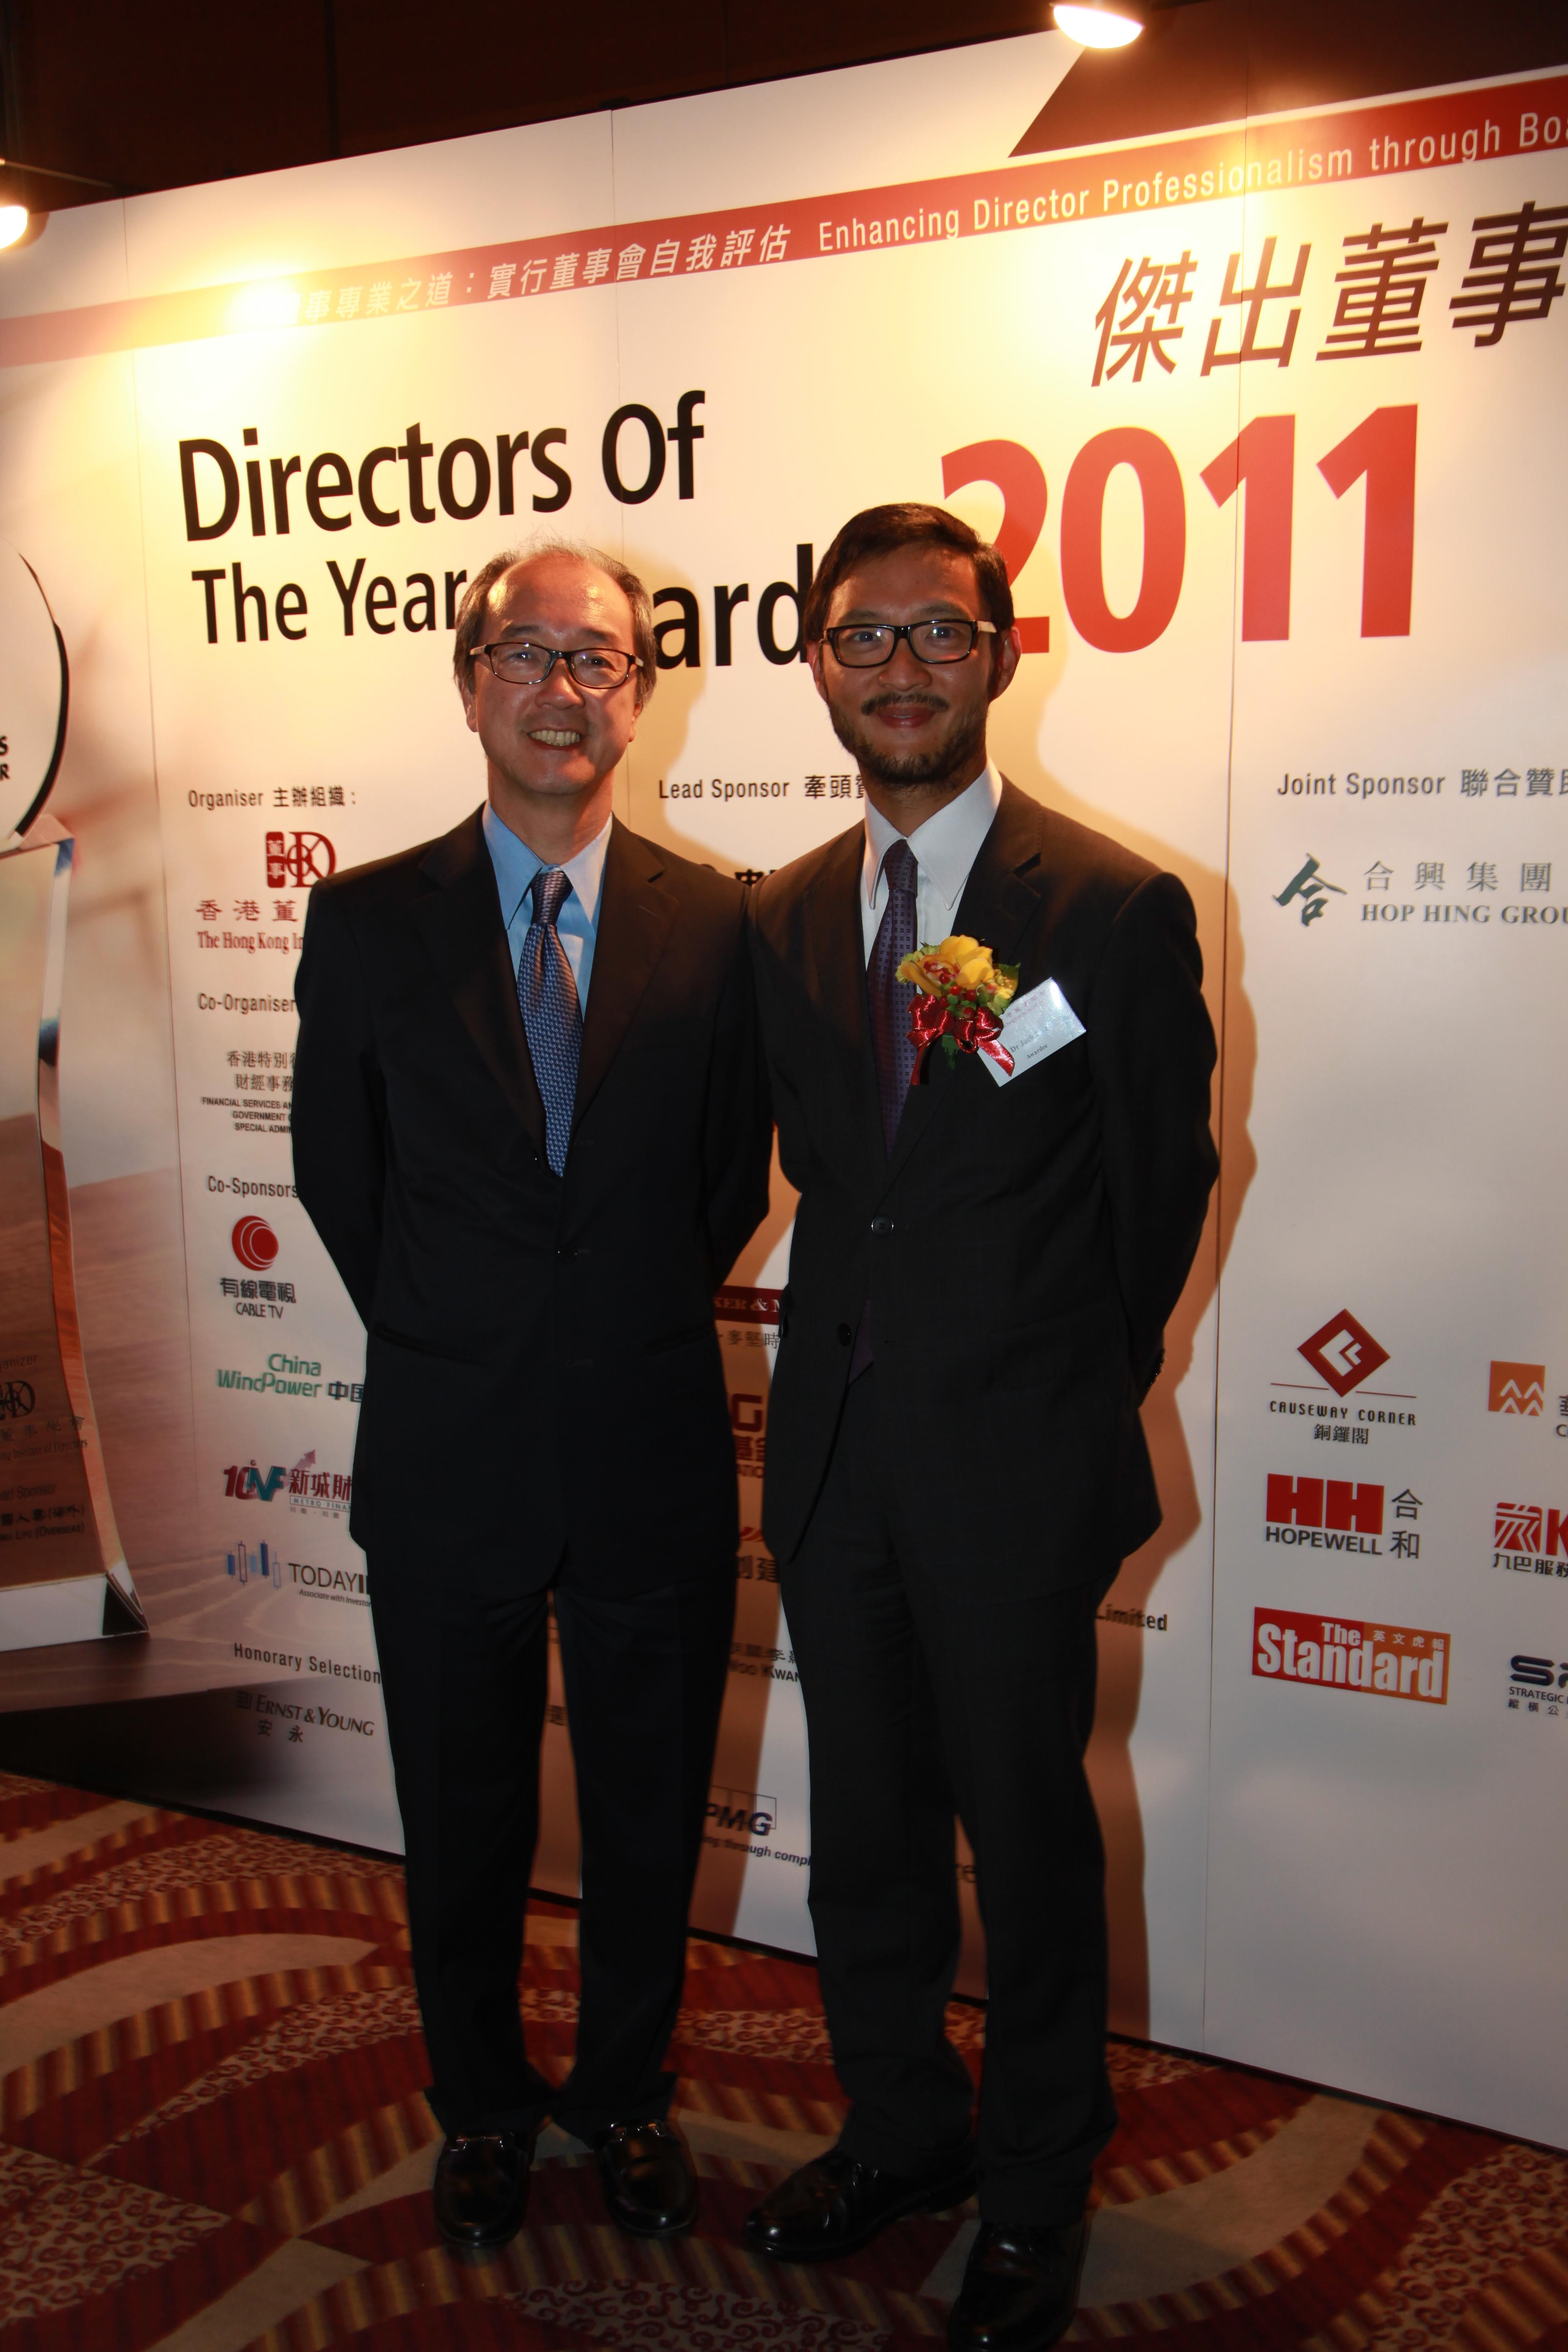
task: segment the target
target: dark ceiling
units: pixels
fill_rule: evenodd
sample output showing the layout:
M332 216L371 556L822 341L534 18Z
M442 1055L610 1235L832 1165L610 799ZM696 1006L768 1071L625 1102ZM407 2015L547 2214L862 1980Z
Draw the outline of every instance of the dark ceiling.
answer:
M605 0L583 13L432 5L432 0L276 0L222 7L194 0L0 0L0 194L41 211L104 195L178 185L1036 31L1048 22L1048 0L676 0L673 8ZM1559 61L1568 45L1561 0L1155 0L1167 14L1130 51L1085 56L1021 142L1026 152L1084 143L1269 106L1303 104ZM27 163L80 178L43 177Z
M0 0L4 155L112 184L110 190L32 176L10 167L0 177L5 194L38 208L256 172L1042 29L1047 0L976 0L958 13L940 0L798 0L778 8L752 0L677 0L673 7L605 0L584 11L431 5L431 0L276 0L223 7L192 0Z

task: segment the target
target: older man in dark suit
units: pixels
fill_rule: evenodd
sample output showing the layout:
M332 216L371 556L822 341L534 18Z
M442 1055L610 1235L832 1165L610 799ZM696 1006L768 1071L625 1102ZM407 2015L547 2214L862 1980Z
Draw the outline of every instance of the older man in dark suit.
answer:
M648 2236L689 2227L697 2200L663 2063L681 1993L686 1924L731 1628L737 1514L733 1456L711 1297L765 1208L770 1134L739 885L641 840L611 817L611 782L657 675L648 596L633 573L596 551L563 542L487 564L466 594L456 634L457 682L488 766L487 803L442 838L337 877L313 893L297 985L300 1021L292 1120L298 1189L369 1331L352 1529L364 1549L406 1853L415 1970L444 2143L434 2179L437 2221L451 2244L493 2249L521 2224L535 2132L546 2113L595 2147L612 2218ZM582 1997L574 2068L555 2090L526 2058L517 1993L525 1889L535 1841L551 1595L558 1622L583 1836Z
M849 2252L900 2215L955 2203L979 2177L982 2225L949 2329L958 2352L1038 2352L1064 2332L1075 2305L1090 2168L1116 2121L1104 2063L1106 1965L1102 1846L1082 1762L1094 1709L1096 1607L1123 1557L1153 1531L1160 1514L1137 1408L1161 1365L1163 1328L1193 1262L1216 1166L1207 1118L1215 1044L1202 997L1193 907L1179 880L1015 791L986 759L986 713L1020 658L1006 575L996 551L942 509L903 505L857 515L824 556L804 618L814 680L865 782L866 824L767 878L754 896L758 992L784 1171L801 1192L772 1400L763 1526L777 1559L809 1728L813 1825L811 1905L836 2063L851 2105L837 2147L781 2184L749 2218L747 2242L785 2260ZM905 957L952 937L949 962L1020 967L996 1055L979 1024L919 1055ZM973 1845L988 1958L987 2049L975 2147L969 2076L942 2031L959 1948L954 1811Z

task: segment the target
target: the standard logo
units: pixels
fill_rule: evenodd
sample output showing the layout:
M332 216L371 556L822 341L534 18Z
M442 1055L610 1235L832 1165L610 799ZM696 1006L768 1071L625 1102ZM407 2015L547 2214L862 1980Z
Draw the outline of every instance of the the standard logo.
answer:
M1544 1387L1546 1369L1544 1365L1492 1360L1489 1369L1488 1412L1539 1418L1544 1414Z
M1568 1580L1568 1511L1529 1503L1499 1502L1495 1509L1493 1567L1542 1577Z
M1338 1397L1343 1398L1389 1360L1389 1352L1346 1307L1342 1309L1299 1346L1298 1351Z
M268 830L265 836L266 879L268 889L304 888L331 877L335 870L335 851L330 839L317 832Z
M241 1265L253 1271L262 1272L271 1268L278 1255L279 1246L276 1234L265 1219L253 1213L247 1213L236 1223L231 1234L231 1244L234 1254Z
M1254 1610L1253 1676L1345 1689L1434 1705L1446 1705L1452 1642L1447 1633L1260 1607Z
M1269 1473L1267 1478L1265 1540L1272 1543L1382 1557L1379 1538L1384 1527L1384 1489L1382 1485Z
M1507 1703L1508 1710L1540 1717L1563 1719L1568 1717L1568 1662L1524 1654L1512 1655L1510 1664Z

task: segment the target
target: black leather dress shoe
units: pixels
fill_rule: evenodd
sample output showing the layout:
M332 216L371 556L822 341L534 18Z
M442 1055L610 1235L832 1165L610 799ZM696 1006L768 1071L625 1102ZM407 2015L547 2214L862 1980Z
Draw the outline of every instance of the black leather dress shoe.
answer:
M698 2191L690 2158L680 2133L665 2119L612 2126L593 2141L607 2212L615 2222L631 2233L647 2237L668 2237L689 2230L697 2217Z
M888 2223L912 2213L945 2210L963 2201L974 2189L973 2159L966 2154L938 2173L911 2176L879 2169L855 2160L837 2147L786 2178L746 2217L742 2238L747 2249L785 2261L805 2262L836 2258L865 2245Z
M468 2251L493 2251L508 2243L520 2229L526 2209L534 2136L503 2131L447 2136L437 2160L433 2187L434 2215L442 2237L453 2248Z
M1016 2226L984 2223L971 2252L962 2290L949 2317L949 2352L1046 2352L1062 2337L1076 2311L1089 2231L1086 2218L1066 2227Z

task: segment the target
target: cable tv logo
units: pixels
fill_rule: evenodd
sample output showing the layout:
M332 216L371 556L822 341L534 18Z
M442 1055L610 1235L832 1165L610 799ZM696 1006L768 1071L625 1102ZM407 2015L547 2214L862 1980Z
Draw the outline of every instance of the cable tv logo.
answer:
M1265 1540L1274 1543L1382 1557L1379 1538L1384 1527L1384 1487L1381 1485L1269 1473L1267 1479Z
M236 1223L231 1233L231 1245L235 1255L240 1264L251 1271L265 1272L276 1262L279 1247L276 1234L265 1219L248 1213Z
M1347 1308L1340 1311L1299 1347L1298 1352L1338 1396L1344 1397L1389 1360L1389 1353Z

